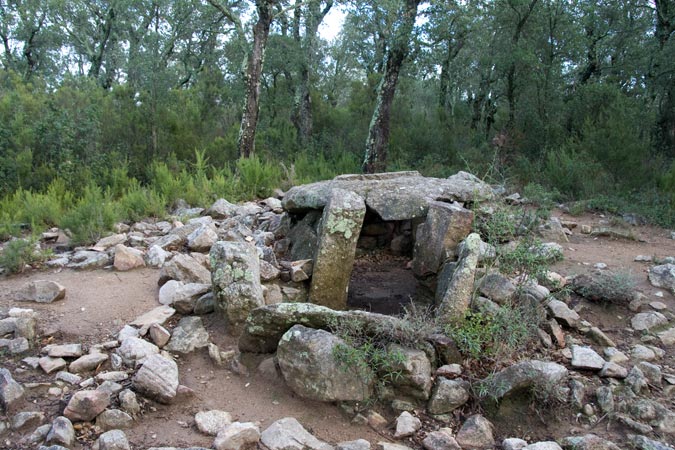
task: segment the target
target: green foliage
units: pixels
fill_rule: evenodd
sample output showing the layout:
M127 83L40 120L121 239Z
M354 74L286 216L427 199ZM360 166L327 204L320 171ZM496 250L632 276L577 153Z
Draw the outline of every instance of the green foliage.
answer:
M6 243L0 252L0 267L3 267L11 273L21 273L27 265L31 265L38 264L46 260L49 256L49 252L45 252L40 249L36 239L31 238L27 239L13 239Z
M562 254L551 249L542 247L540 242L529 237L525 237L519 241L515 246L503 246L498 249L497 254L497 261L501 272L512 275L520 275L523 280L531 277L540 280L544 279L551 263L562 259Z
M135 179L131 186L129 186L120 198L118 202L118 211L121 217L126 220L137 221L150 217L162 217L166 212L166 205L163 197L155 191L151 189L141 187Z
M446 325L444 332L453 339L462 353L467 356L474 359L504 359L523 349L536 335L536 330L540 321L539 316L533 305L502 305L500 309L493 313L469 312L463 321Z
M262 160L256 156L249 158L242 158L237 161L236 166L236 175L238 183L238 188L240 195L244 198L264 198L269 197L272 193L273 189L281 185L282 175L282 171L278 164Z
M95 185L90 185L86 187L82 196L76 203L72 209L65 215L59 225L63 228L69 230L71 234L73 243L78 244L91 243L96 241L104 234L112 229L119 216L110 194L108 192L104 193L101 188Z

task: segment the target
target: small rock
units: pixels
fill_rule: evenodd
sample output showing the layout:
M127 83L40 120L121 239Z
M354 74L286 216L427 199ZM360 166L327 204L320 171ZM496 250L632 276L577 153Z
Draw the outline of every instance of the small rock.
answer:
M178 368L175 362L160 355L155 354L146 358L141 368L132 379L132 384L134 388L141 393L161 403L169 403L177 396L178 382Z
M106 432L100 435L95 445L97 445L99 450L130 450L131 448L127 438L124 432L120 430L115 429Z
M608 347L604 349L604 354L608 361L613 362L618 364L627 362L630 359L626 355L614 347Z
M608 414L614 412L614 398L612 390L609 386L600 386L596 391L596 396L598 405L603 413Z
M526 441L522 439L516 438L507 438L502 441L502 446L503 450L521 450L528 445Z
M0 406L2 407L2 411L6 412L24 396L24 390L20 383L16 382L12 377L11 373L6 368L0 368Z
M131 324L132 325L140 328L140 335L145 335L150 326L154 323L162 325L175 314L176 310L168 305L164 305L153 309L136 318ZM124 339L117 338L122 342Z
M171 337L171 333L165 328L161 325L155 323L150 326L149 331L150 337L153 342L160 348L164 347L169 341Z
M227 425L219 431L213 445L216 450L252 450L256 448L261 436L259 428L256 424L249 422L243 423L236 422Z
M562 449L556 442L550 441L547 441L543 442L539 442L532 444L529 445L524 448L524 450L562 450Z
M592 348L583 346L573 345L572 348L572 359L571 363L573 367L580 369L599 370L603 368L605 361L602 357L595 352Z
M195 416L195 420L197 427L202 433L212 436L216 436L221 429L233 422L231 416L228 412L217 410L213 410L209 411L204 411L198 412Z
M443 377L450 379L455 378L462 375L463 370L461 364L447 364L442 366L437 369L435 375Z
M60 416L53 421L51 428L46 437L45 444L60 445L65 447L69 447L74 443L75 437L75 431L71 422L67 417Z
M601 438L593 434L588 434L583 436L573 436L564 438L561 442L563 447L567 450L621 450L617 445L610 441Z
M159 348L153 344L139 338L129 337L122 341L121 345L117 350L118 355L121 357L125 365L132 368L146 360L149 356L159 353Z
M366 415L369 426L375 430L382 430L387 427L388 421L383 416L378 413L374 411L370 410Z
M105 392L97 390L77 391L70 400L64 411L64 416L72 421L90 421L106 409L110 403L110 395Z
M465 404L469 399L469 384L463 380L451 380L438 376L434 385L428 405L428 411L432 414L446 414Z
M668 263L668 264L654 266L649 269L649 275L648 273L649 280L653 286L668 289L675 295L675 264Z
M128 372L120 371L115 371L111 372L104 372L97 374L95 378L99 382L103 382L107 381L118 382L123 381L129 378Z
M132 417L126 412L116 409L112 409L101 412L101 414L96 417L96 425L105 431L115 429L123 429L130 428L133 423Z
M610 361L605 363L602 368L600 372L600 377L605 377L621 379L625 378L628 374L628 370L625 368L615 363Z
M343 442L337 444L334 450L370 450L371 447L369 441L362 439L358 439L358 440Z
M209 335L203 325L201 318L196 316L188 316L182 318L174 330L168 343L165 347L165 349L172 352L189 353L196 349L208 346L209 340Z
M577 327L580 319L579 315L575 311L571 309L563 302L556 299L550 299L546 304L547 307L552 317L561 322L569 327L573 328Z
M145 261L143 256L143 252L135 248L127 247L122 244L115 245L113 267L118 271L128 271L136 268L145 267Z
M399 416L396 420L396 429L394 434L394 438L399 439L413 435L416 431L420 429L422 425L420 419L411 415L409 412L405 411L399 415Z
M671 327L671 328L655 333L664 346L675 346L675 327Z
M667 323L668 319L662 314L658 312L654 311L648 311L650 312L639 313L634 316L631 320L631 324L632 328L638 331L649 331L650 329Z
M333 450L332 446L324 442L319 440L304 429L300 423L294 418L287 417L276 421L260 434L260 442L266 449L273 450Z
M72 362L69 367L69 371L76 373L81 373L95 370L102 364L109 359L109 355L102 353L92 353L83 356Z
M409 447L401 444L397 444L388 442L378 442L376 446L376 450L413 450Z
M634 360L645 361L651 361L657 359L657 355L654 350L648 347L638 344L631 348L631 356Z
M62 381L69 384L73 385L77 385L78 384L82 381L82 377L72 373L64 371L59 371L56 375L55 379L58 381Z
M462 448L481 449L488 449L494 447L495 443L493 436L493 427L491 423L482 416L477 414L470 417L463 423L455 439Z
M49 357L58 358L74 358L79 357L83 354L82 345L80 344L65 344L61 345L48 345L42 349L43 353L47 353Z
M120 407L129 414L133 417L137 416L140 412L141 408L138 402L136 394L132 391L128 389L121 391L118 397L120 402Z
M118 394L123 390L123 386L121 384L107 380L109 381L104 381L101 385L96 388L97 391L105 392L112 396L116 396Z
M21 412L14 415L11 420L11 427L13 431L23 432L29 429L33 429L43 423L45 419L44 413L35 411L30 411L28 412Z
M450 429L444 428L437 431L433 431L427 434L425 438L422 442L422 446L427 450L462 450L452 435Z
M65 368L67 364L63 358L54 358L47 356L39 359L39 366L43 369L45 373L49 374L53 372L61 370Z

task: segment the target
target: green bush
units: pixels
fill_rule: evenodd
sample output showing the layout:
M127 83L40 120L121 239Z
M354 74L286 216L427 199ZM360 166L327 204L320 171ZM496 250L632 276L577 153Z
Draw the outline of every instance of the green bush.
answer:
M151 189L141 187L135 179L132 184L121 197L117 203L117 208L121 218L125 220L136 221L149 217L163 217L166 212L166 206L165 201L161 195Z
M92 184L86 187L82 197L77 202L73 208L64 216L59 227L69 230L74 244L81 244L92 243L99 239L103 234L111 230L116 222L119 218L116 206L108 192L103 193L100 187Z
M282 183L282 171L279 165L274 163L262 160L256 156L248 158L240 158L236 164L236 176L238 180L238 191L241 199L266 198L272 194L273 189L278 188Z
M18 273L22 272L26 266L43 262L49 256L49 252L44 252L40 250L36 239L13 239L6 243L0 254L0 267L3 267L11 273Z

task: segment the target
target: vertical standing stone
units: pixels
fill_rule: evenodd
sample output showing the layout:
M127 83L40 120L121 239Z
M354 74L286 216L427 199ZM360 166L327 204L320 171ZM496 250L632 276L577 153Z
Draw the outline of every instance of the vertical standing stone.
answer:
M334 189L324 209L319 232L319 243L315 254L313 274L310 290L310 301L314 303L338 310L345 309L347 304L347 294L350 277L354 261L357 242L365 214L366 208L363 198L353 192L340 189Z
M412 269L415 275L421 277L437 273L442 264L448 259L455 256L457 247L461 241L465 239L471 231L474 216L473 212L458 205L434 201L429 203L429 208L425 223L418 228L414 250Z
M466 238L464 247L459 259L449 281L446 284L439 281L439 286L447 286L441 296L436 297L441 299L438 308L438 315L441 319L442 323L447 323L459 321L463 319L470 305L474 289L475 274L480 250L480 235L473 233Z
M232 242L220 241L213 246L210 253L211 261L213 290L217 306L224 314L229 326L229 332L233 334L239 334L250 311L264 305L263 291L260 282L260 266L256 248L247 242Z

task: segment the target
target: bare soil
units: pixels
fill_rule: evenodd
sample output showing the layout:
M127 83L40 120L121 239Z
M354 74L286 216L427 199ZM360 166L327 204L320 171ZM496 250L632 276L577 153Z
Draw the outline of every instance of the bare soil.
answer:
M296 397L278 376L257 372L253 366L248 377L214 366L205 348L178 359L181 383L194 390L194 395L169 406L152 404L145 405L143 416L126 432L134 449L154 446L211 446L212 438L201 435L194 425L194 414L202 410L219 409L229 411L236 420L259 422L263 428L279 418L293 416L319 438L332 443L361 438L373 443L390 439L365 426L355 424L335 405L310 401ZM143 313L157 306L158 270L142 269L129 272L114 272L108 269L85 272L66 270L40 271L0 278L0 308L21 307L37 310L41 332L39 344L80 342L91 345L113 339L121 327ZM646 272L651 264L633 261L638 254L658 257L675 256L675 240L670 239L670 231L650 226L628 227L636 240L585 235L580 233L580 225L607 225L608 218L590 214L575 218L557 212L559 218L580 224L566 243L562 242L565 259L552 268L564 275L588 272L595 263L604 262L611 270L627 272L635 279L638 289L651 300L665 303L670 311L675 311L675 296L648 283ZM396 313L415 292L415 284L405 258L393 257L374 261L362 260L356 264L351 285L350 304L377 312ZM576 420L574 415L505 405L490 419L495 422L498 441L506 437L522 437L530 440L559 438L567 435L591 432L615 436L628 432L605 420L592 427ZM626 352L641 337L626 330L633 314L625 307L599 305L575 297L574 302L581 316L606 332ZM14 301L11 294L27 282L39 279L51 279L67 288L66 299L51 304L22 303ZM28 390L25 408L46 411L50 420L60 414L68 399L67 393L60 398L47 398L46 385ZM226 334L224 324L216 313L202 317L212 339L222 350L237 348L235 339ZM54 377L26 368L19 360L2 356L2 365L9 367L19 382L52 382ZM659 362L671 371L675 368L675 352L668 348L665 359ZM459 412L451 425L480 409L472 405ZM86 429L80 429L81 448L88 448ZM439 425L425 419L425 430ZM416 446L418 441L401 443Z

